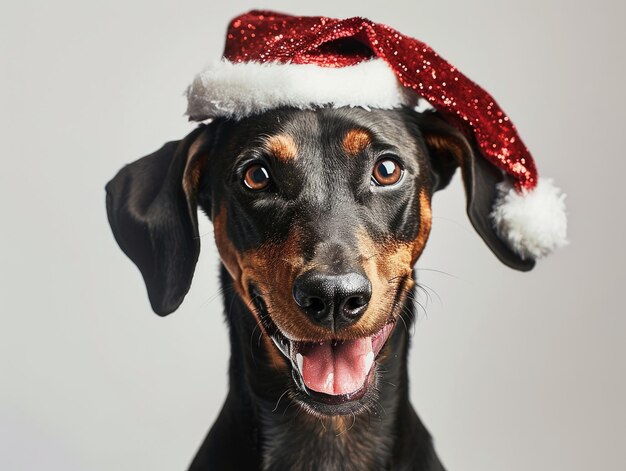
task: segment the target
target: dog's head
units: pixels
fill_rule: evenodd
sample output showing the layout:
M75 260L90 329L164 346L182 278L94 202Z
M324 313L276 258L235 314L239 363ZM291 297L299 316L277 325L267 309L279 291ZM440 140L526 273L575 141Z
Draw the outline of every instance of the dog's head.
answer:
M125 167L107 186L107 209L116 240L142 272L154 311L163 316L177 309L189 289L200 247L196 212L199 205L213 221L217 248L238 293L271 341L267 347L281 352L302 401L319 412L336 411L335 406L356 403L370 391L378 356L401 314L405 299L413 286L412 269L424 248L431 228L431 195L448 184L457 166L462 170L470 219L482 238L503 262L522 271L532 268L533 262L520 259L497 238L489 218L500 173L483 159L475 159L470 141L432 112L421 114L409 109L368 111L360 108L322 108L315 110L278 109L237 121L220 119L196 129L182 141L169 143L153 154Z

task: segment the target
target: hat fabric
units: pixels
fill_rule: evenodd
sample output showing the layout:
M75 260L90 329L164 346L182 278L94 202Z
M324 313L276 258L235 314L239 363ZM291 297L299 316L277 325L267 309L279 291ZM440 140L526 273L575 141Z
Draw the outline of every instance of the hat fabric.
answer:
M229 25L223 59L214 62L197 75L187 91L189 118L196 121L220 117L239 119L281 106L309 109L324 105L387 109L416 105L419 99L426 99L443 118L475 143L482 156L509 176L507 182L501 184L491 217L499 236L522 258L536 259L546 255L566 243L565 196L548 180L540 182L534 161L511 121L492 96L422 42L404 35L387 26L359 17L340 20L324 17L298 17L267 11L252 11L233 19Z

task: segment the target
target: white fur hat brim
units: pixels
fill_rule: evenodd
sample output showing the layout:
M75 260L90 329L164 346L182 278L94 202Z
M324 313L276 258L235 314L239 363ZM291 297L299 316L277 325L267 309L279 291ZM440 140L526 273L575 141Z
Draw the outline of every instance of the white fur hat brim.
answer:
M253 62L235 63L222 59L210 65L196 76L187 91L188 106L187 113L191 120L198 121L219 117L239 119L283 106L307 109L323 105L389 109L415 104L418 98L413 91L403 86L387 63L381 59L374 59L362 62L356 65L337 68L314 65L271 62L265 63Z

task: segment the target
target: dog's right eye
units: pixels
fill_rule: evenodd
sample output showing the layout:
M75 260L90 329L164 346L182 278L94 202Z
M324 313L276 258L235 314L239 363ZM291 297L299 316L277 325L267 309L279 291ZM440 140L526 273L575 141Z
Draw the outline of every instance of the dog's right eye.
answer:
M270 182L270 178L268 170L264 166L260 164L252 164L245 170L244 175L243 182L246 187L250 189L255 191L259 191L264 189L268 186Z
M399 163L393 158L389 156L385 156L377 161L372 172L372 184L375 186L390 186L396 184L401 178L403 174L403 170Z

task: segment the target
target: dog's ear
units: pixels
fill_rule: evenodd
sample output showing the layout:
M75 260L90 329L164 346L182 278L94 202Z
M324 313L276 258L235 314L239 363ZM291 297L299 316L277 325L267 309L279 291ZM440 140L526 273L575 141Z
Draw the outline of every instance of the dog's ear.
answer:
M178 308L189 289L199 254L200 242L198 231L196 195L202 169L206 158L209 126L202 125L180 141L167 142L161 149L126 166L106 185L106 203L109 222L116 240L124 252L139 268L144 279L153 310L163 317Z
M436 112L412 113L430 154L434 180L434 191L445 188L449 183L457 167L461 167L462 177L466 193L467 213L472 225L488 246L501 261L512 268L523 271L527 271L533 268L536 263L531 259L523 259L509 248L497 235L491 217L497 194L496 185L505 178L502 172L485 159L477 156L472 145L460 131L446 123Z

